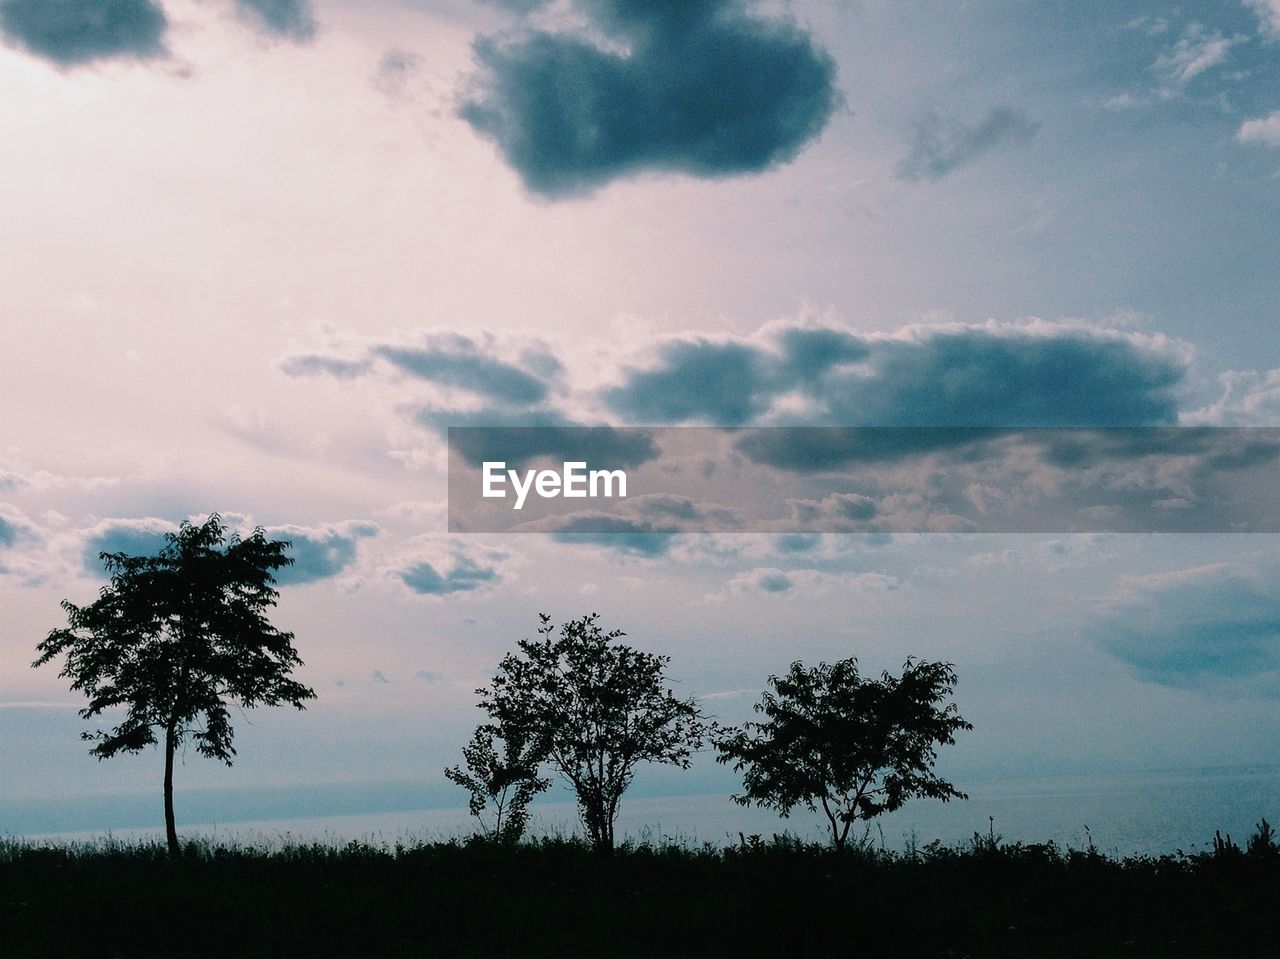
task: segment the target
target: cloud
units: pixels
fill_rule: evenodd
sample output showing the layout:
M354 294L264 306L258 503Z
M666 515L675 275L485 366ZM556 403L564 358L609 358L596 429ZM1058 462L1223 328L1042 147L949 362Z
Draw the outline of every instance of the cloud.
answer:
M871 350L864 340L846 330L792 326L776 329L767 345L744 338L700 338L673 340L659 345L649 368L627 367L622 384L605 390L602 397L606 405L629 421L666 424L691 422L731 426L750 422L767 412L773 401L785 391L818 381L834 367L866 358Z
M926 454L949 450L969 454L1001 436L986 428L957 428L851 429L843 427L823 427L799 430L766 428L740 433L734 447L751 461L798 472L816 472L857 465L885 465ZM876 514L874 503L856 495L846 501L827 503L820 508L810 505L797 510L797 520L807 524L818 516L868 519Z
M46 549L49 539L49 531L38 526L20 509L9 503L0 503L0 576L11 577L24 586L41 586L47 581L54 565L50 561L51 557Z
M1148 425L1174 423L1177 415L1176 388L1182 384L1189 359L1188 351L1158 338L1081 326L1038 324L1022 326L990 324L916 329L873 341L867 372L829 377L824 379L826 418L853 425L952 426Z
M355 560L358 540L376 535L380 530L376 524L363 521L348 521L317 527L281 525L265 528L269 539L290 541L291 547L287 553L295 562L275 572L275 578L280 586L306 584L338 575ZM103 575L99 554L120 552L134 556L156 555L166 544L165 534L178 531L178 524L164 519L147 517L134 519L106 519L82 533L81 557L86 569L98 575ZM243 537L252 531L253 523L246 518L223 514L223 520Z
M1190 350L1161 338L1076 325L1035 322L1027 324L946 325L905 328L892 335L859 335L848 331L774 327L755 337L719 341L685 340L660 346L647 366L625 367L620 384L602 391L602 400L627 421L701 422L740 426L744 423L861 426L973 426L1152 425L1176 422L1178 391L1185 379ZM724 356L733 357L734 376L699 378L695 373ZM819 359L800 347L819 332L840 348Z
M899 164L896 172L899 179L907 181L938 180L954 170L1001 146L1014 146L1028 143L1040 127L1006 105L990 110L983 119L974 124L966 124L957 119L931 113L915 121L910 153Z
M1239 37L1227 38L1216 32L1209 34L1200 23L1191 23L1186 28L1181 38L1159 55L1150 68L1161 81L1165 90L1171 93L1181 89L1197 77L1226 61L1232 46L1241 41Z
M1280 40L1280 0L1244 0L1245 5L1254 11L1258 19L1260 32L1263 37L1273 41Z
M1188 688L1231 688L1280 694L1280 563L1273 556L1250 562L1223 563L1125 578L1103 604L1091 625L1092 636L1101 647L1133 669L1138 676L1163 685Z
M277 365L287 375L293 377L304 377L325 374L341 379L352 379L367 374L372 368L372 364L366 359L349 359L321 354L297 354L282 357Z
M1170 22L1165 17L1150 17L1143 15L1130 20L1126 25L1126 29L1141 31L1148 36L1159 36L1167 33L1170 28Z
M299 585L333 577L344 571L355 561L358 542L362 539L376 536L381 530L375 523L362 521L349 521L316 528L290 525L267 527L269 539L289 541L291 545L287 555L294 560L292 565L278 570L275 575L279 585Z
M487 461L505 461L508 468L521 468L530 460L544 457L558 463L573 461L609 464L610 469L628 469L657 458L659 451L650 434L634 430L622 430L607 426L591 427L532 421L525 424L509 425L510 419L499 413L489 413L488 422L502 425L484 427L482 419L477 429L454 429L449 437L453 449L465 463L475 466ZM471 426L454 414L449 426ZM437 419L434 411L430 419Z
M478 2L510 11L519 14L529 14L548 6L553 0L478 0Z
M1280 109L1266 116L1243 122L1236 134L1236 139L1238 143L1257 145L1280 149Z
M156 555L166 544L166 534L177 532L178 524L171 521L153 517L133 519L106 519L85 531L81 553L85 569L100 576L104 575L100 558L100 553L122 553L132 556Z
M530 191L548 198L583 195L615 179L647 171L678 172L706 178L760 172L790 160L822 131L838 103L835 62L802 29L788 22L754 16L740 0L690 0L680 3L627 0L577 0L588 27L559 33L526 27L502 35L479 37L473 46L477 70L460 105L460 115L481 135L493 141ZM542 4L522 2L501 4L526 12Z
M823 544L823 534L813 533L786 533L776 537L773 544L777 552L782 555L813 552Z
M1280 368L1264 372L1252 371L1228 371L1218 377L1223 389L1221 397L1209 406L1184 415L1182 421L1190 425L1251 426L1280 427Z
M559 520L549 526L553 541L564 544L592 545L605 548L627 555L646 557L663 556L670 551L676 531L654 525L647 521L614 516L580 513Z
M374 354L410 375L441 384L465 389L503 403L517 404L538 403L547 396L547 386L545 382L513 365L496 360L477 351L470 341L462 340L459 345L463 348L455 351L437 348L421 349L387 346L375 347Z
M458 390L497 405L524 410L545 400L563 370L560 362L542 341L497 336L487 333L472 334L443 328L432 328L412 332L392 340L337 345L327 350L289 354L276 363L287 376L302 377L325 374L341 379L352 379L373 374L380 366L410 379L437 386L446 394Z
M422 58L413 52L395 48L385 51L374 73L373 82L375 88L389 97L399 98L408 96L409 88L411 82L422 66Z
M0 34L18 46L61 67L73 67L113 58L149 59L166 55L165 39L168 23L165 13L156 0L0 0Z
M695 340L670 342L660 349L657 365L650 370L631 370L625 384L607 391L604 396L606 405L635 422L664 423L698 421L727 425L746 423L764 412L768 405L766 355L752 346L739 342L718 342Z
M842 594L881 594L898 589L901 584L898 578L878 572L833 573L815 569L784 570L774 567L758 567L735 575L727 582L723 591L707 595L704 599L709 602L720 603L730 599L751 596L762 596L798 600L803 600L828 594L837 589Z
M34 541L40 538L39 530L27 517L22 511L8 503L0 503L0 549L7 549L25 541Z
M437 598L442 598L475 591L500 583L503 577L499 565L506 555L497 550L484 550L477 555L467 549L462 543L455 541L449 546L447 556L443 559L412 557L391 570L391 574L416 595Z
M280 37L296 41L306 41L316 34L316 24L310 0L236 0L237 11L241 18L263 31Z

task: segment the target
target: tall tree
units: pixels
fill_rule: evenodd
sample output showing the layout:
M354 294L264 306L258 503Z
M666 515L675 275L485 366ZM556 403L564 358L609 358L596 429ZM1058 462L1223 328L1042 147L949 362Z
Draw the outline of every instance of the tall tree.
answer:
M228 704L252 707L287 703L301 710L315 692L288 677L301 662L292 645L293 634L273 628L264 615L278 599L273 571L293 563L286 553L289 542L269 540L260 526L246 539L230 535L216 512L200 527L184 521L155 557L103 552L99 555L111 579L94 603L82 607L63 600L69 626L52 631L40 645L36 668L65 653L61 675L90 700L80 714L85 720L119 707L127 709L122 721L110 731L84 732L82 738L96 743L90 753L101 759L164 742L164 814L169 853L179 855L173 805L174 752L189 739L200 754L231 764L235 753Z
M798 805L826 816L834 845L843 850L852 824L900 808L909 798L924 797L945 801L967 797L933 772L937 746L954 744L954 733L973 727L959 716L955 704L940 705L953 691L957 676L951 664L908 659L899 678L883 672L879 680L860 676L856 659L849 658L830 665L824 662L810 669L795 661L786 675L768 677L774 691L766 691L754 709L766 719L723 732L716 745L719 760L744 774L744 793L733 797L737 803L773 808L785 817Z
M548 615L540 615L539 639L520 641L517 651L504 657L489 688L478 689L481 704L499 728L512 731L531 744L536 760L548 762L573 787L587 836L598 851L609 853L614 847L614 827L621 799L640 763L650 762L688 767L692 751L700 747L708 727L695 701L678 698L667 686L666 670L670 657L645 653L617 641L625 635L621 630L603 631L595 613L561 625L558 637Z

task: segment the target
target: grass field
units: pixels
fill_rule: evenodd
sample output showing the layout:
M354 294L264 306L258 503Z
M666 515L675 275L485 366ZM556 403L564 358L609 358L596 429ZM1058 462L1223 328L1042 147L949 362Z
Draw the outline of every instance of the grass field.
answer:
M955 848L934 843L896 854L868 846L843 854L785 838L746 837L734 848L630 844L603 858L576 840L543 840L506 848L477 841L461 843L233 846L190 841L181 860L171 862L160 844L35 845L18 840L0 841L0 954L9 957L62 956L603 956L1272 956L1280 937L1280 851L1265 829L1242 846L1222 841L1207 853L1115 860L1090 850L1003 843L992 834Z

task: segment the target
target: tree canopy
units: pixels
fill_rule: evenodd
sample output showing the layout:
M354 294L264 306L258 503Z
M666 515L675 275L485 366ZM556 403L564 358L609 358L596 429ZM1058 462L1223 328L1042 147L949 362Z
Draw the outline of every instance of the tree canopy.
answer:
M158 555L99 554L111 580L95 602L83 607L63 600L69 626L51 632L38 648L37 667L65 654L61 675L90 700L80 714L85 720L122 707L125 715L114 728L83 733L99 760L154 745L162 734L165 754L165 819L170 852L178 853L172 801L172 762L176 748L190 739L199 753L231 765L235 751L228 707L290 704L301 710L315 692L288 676L301 662L293 647L293 634L272 627L265 614L277 601L273 571L290 564L287 542L268 540L261 526L246 538L230 534L216 512L200 527L184 521L177 533L168 533Z
M534 797L551 784L538 774L538 762L527 741L511 730L504 732L492 724L483 724L476 729L471 741L462 749L466 767L454 766L445 769L446 778L469 791L469 811L478 821L485 837L504 843L514 843L522 837L528 821L528 808ZM492 816L491 824L486 819L487 814Z
M831 665L824 662L810 669L795 661L785 675L769 677L773 692L766 691L753 709L765 719L723 733L717 743L718 760L745 774L743 793L732 798L741 804L773 808L786 817L796 805L824 813L836 848L844 848L852 823L900 808L909 798L924 797L942 800L967 797L933 772L938 746L954 744L954 733L973 727L959 716L955 704L940 705L953 691L957 676L952 664L908 659L899 677L883 672L879 680L860 676L856 659L850 658Z
M538 639L520 641L518 651L505 656L490 686L478 690L483 708L498 727L526 739L537 762L548 762L575 791L583 824L594 847L607 852L613 848L615 822L621 798L640 763L651 762L688 767L692 752L700 747L708 728L695 701L677 697L667 684L666 670L670 657L643 652L617 641L626 635L621 630L603 631L596 613L562 624L558 637L549 616L541 614Z

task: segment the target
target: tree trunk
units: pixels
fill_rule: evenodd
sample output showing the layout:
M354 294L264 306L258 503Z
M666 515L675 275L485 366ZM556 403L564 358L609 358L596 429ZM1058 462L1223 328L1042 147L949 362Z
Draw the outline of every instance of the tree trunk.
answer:
M613 836L612 823L609 818L604 800L598 796L590 796L583 805L583 817L594 852L604 855L611 855L613 851Z
M169 856L174 859L179 858L181 853L177 838L173 802L173 767L176 748L176 724L172 722L166 727L164 784L163 788L166 834Z

